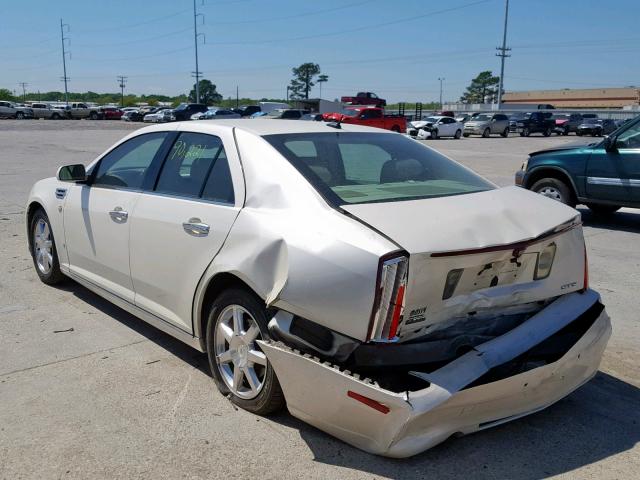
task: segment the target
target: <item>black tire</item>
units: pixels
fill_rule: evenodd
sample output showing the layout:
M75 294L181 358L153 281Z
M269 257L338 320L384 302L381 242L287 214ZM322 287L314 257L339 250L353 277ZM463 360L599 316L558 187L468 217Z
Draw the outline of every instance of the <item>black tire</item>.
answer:
M400 133L401 131L400 127L396 125L394 125L391 130L397 133Z
M61 119L60 115L58 113L54 113L51 118L54 120L58 120Z
M460 139L461 135L462 135L462 131L459 129L458 129L455 134L454 137L456 139Z
M48 217L43 209L38 209L31 219L29 227L30 243L30 251L36 272L42 282L49 285L55 285L65 280L65 278L61 271L57 254L57 249L55 244L55 240ZM35 230L40 220L45 222L49 229L52 247L51 248L51 257L52 255L51 267L48 272L44 272L38 265L36 254Z
M613 214L621 208L620 206L601 204L596 204L586 203L587 207L591 210L593 214L598 215L602 215L604 216Z
M23 112L17 112L16 115L16 119L21 120L22 120L26 117L25 116Z
M576 207L576 202L569 186L562 181L558 179L550 177L539 180L530 188L533 192L538 193L561 202L572 207Z
M543 134L545 137L549 137L550 136L552 132L551 128L546 128L543 133Z
M93 120L97 120L98 118L98 114L95 112L91 112L90 115L90 119Z
M471 135L469 133L463 133L463 137L467 138Z
M438 131L439 130L435 129L431 132L431 134L430 138L436 140L439 138L438 135Z
M525 137L529 137L531 133L528 127L525 127L521 133L521 136Z
M230 289L221 293L211 305L208 314L206 333L206 341L209 363L213 378L220 392L229 398L231 402L241 408L258 415L267 415L281 409L285 404L284 394L272 366L267 362L263 386L256 397L249 399L244 399L232 393L222 377L216 358L214 332L221 313L228 307L232 305L239 305L249 312L257 324L260 330L260 334L263 339L269 339L266 311L263 302L252 293L242 289Z
M578 130L577 132L576 130L576 135L578 136L582 136L583 134L582 132Z
M507 138L509 134L509 128L507 128L509 127L505 128L503 132L502 131L501 135L503 138Z
M565 128L562 133L563 136L568 136L569 134L570 133L568 128Z
M485 138L489 138L491 133L489 128L486 128L483 132L482 137Z

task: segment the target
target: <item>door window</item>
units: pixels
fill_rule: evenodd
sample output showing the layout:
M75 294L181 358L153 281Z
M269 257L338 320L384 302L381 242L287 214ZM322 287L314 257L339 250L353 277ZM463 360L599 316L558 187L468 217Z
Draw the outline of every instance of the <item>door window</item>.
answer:
M377 119L382 117L382 115L381 111L377 110L366 110L362 112L361 117L363 119Z
M168 155L159 177L155 190L157 192L197 198L201 197L209 200L227 203L234 203L233 187L227 159L221 139L215 136L203 134L185 132L181 133Z
M620 149L640 149L640 122L637 122L629 128L619 134L616 139L616 147Z
M98 166L92 185L96 187L102 187L136 189L141 188L146 173L166 137L167 132L158 132L138 136L116 147L102 158Z

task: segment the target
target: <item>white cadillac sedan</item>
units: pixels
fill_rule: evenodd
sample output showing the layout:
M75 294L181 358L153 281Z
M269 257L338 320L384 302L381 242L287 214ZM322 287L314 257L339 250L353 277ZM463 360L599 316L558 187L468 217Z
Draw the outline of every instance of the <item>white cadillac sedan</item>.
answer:
M596 374L611 326L597 293L589 289L585 248L579 215L572 208L517 187L498 188L459 164L405 136L373 128L316 122L276 122L258 119L175 123L144 128L127 136L88 165L61 166L56 177L36 182L29 197L26 216L29 244L37 274L44 283L54 284L68 277L207 355L218 389L240 407L264 415L286 405L293 415L366 451L402 458L418 453L457 433L471 433L538 411L572 392Z

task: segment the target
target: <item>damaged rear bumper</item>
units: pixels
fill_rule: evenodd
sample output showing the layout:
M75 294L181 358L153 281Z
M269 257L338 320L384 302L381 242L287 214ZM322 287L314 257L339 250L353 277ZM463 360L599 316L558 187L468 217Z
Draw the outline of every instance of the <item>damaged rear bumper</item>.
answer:
M308 355L303 355L280 343L260 342L280 381L291 414L355 446L372 453L393 457L407 457L421 452L443 441L453 434L465 434L494 426L540 410L563 398L595 375L611 331L609 318L599 302L599 294L590 291L565 295L508 333L480 345L437 370L428 373L412 372L424 381L425 388L399 393L383 389L375 382ZM555 335L560 335L578 320L586 325L578 338L560 357L542 366L492 381L491 373L539 347Z

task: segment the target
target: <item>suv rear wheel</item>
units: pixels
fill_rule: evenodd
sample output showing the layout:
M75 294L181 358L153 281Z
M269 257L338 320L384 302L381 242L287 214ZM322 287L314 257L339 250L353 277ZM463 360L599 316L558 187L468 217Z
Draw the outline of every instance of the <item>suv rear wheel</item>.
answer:
M509 134L509 128L507 128L509 127L505 128L501 134L502 137L507 138Z
M486 128L483 132L482 137L484 138L488 138L490 136L490 132L491 133L489 128Z
M535 183L530 189L534 192L561 202L572 207L575 207L576 203L573 197L569 186L559 179L553 178L543 178Z

